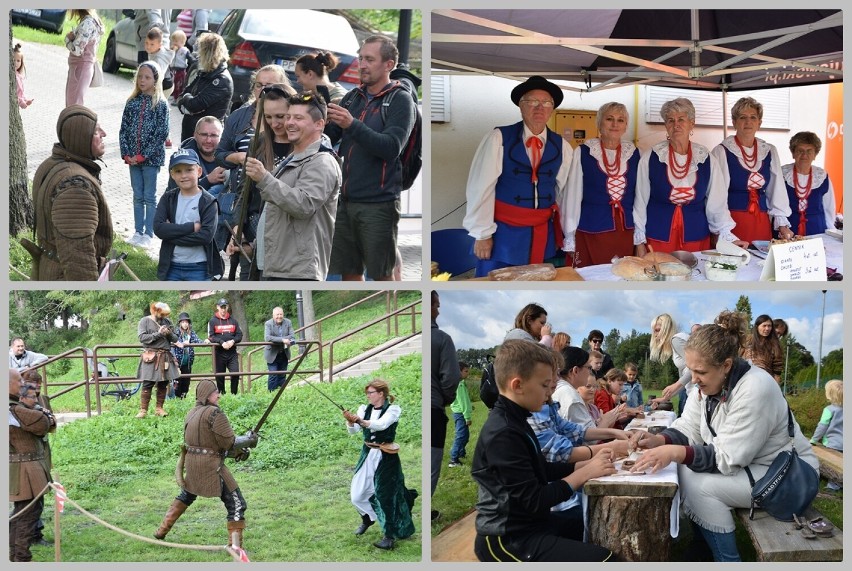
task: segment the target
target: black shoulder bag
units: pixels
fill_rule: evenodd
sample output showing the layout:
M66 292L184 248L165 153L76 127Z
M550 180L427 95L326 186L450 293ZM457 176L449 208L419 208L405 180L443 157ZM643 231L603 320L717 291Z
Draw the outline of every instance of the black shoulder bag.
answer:
M817 495L819 483L819 476L816 470L799 457L793 445L790 451L780 451L764 476L756 482L748 466L744 468L752 486L752 501L749 518L753 520L755 507L762 509L779 521L793 521L793 514L802 515ZM793 444L794 431L793 416L788 404L788 433Z

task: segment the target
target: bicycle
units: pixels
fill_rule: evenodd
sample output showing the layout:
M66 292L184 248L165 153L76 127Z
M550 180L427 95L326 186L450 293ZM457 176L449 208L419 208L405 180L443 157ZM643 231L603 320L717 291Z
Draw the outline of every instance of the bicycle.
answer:
M141 383L133 383L113 382L108 384L104 385L100 393L102 397L109 396L115 397L117 401L128 400L140 390ZM106 371L106 378L118 377L120 376L116 368L115 362L121 358L115 357L111 357L106 359L112 367L110 371L102 362L98 363L100 378L104 379L103 371Z

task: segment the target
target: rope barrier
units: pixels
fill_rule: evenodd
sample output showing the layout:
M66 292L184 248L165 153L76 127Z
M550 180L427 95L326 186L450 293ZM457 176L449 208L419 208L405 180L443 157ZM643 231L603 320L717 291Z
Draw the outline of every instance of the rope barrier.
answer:
M38 499L42 497L51 486L51 482L47 482L49 483L32 499L32 501L19 511L9 518L9 522L17 518L24 513L29 509L36 503Z
M181 544L163 541L142 536L129 532L109 523L89 512L69 497L61 486L53 482L49 482L37 497L20 512L13 517L16 517L31 507L39 497L40 497L46 492L48 488L52 488L56 494L61 494L66 502L72 505L85 516L111 530L131 538L152 544L184 549L203 551L224 551L230 555L234 561L240 561L249 562L244 550L230 546L218 546Z

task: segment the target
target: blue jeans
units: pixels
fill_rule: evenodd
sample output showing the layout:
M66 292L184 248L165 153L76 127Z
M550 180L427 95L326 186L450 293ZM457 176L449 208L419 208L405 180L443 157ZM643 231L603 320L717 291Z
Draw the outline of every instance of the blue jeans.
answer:
M206 261L202 262L192 263L187 264L181 263L171 263L164 281L210 281L212 277L208 274Z
M450 461L455 462L466 456L465 448L470 438L470 432L463 414L461 413L453 413L453 416L455 424L455 438L450 453Z
M723 533L719 532L713 532L700 526L697 526L708 545L714 557L714 561L723 562L741 561L739 553L737 549L735 536L734 532Z
M209 193L214 196L214 197L219 195L224 189L224 184L219 183L221 184L215 184L211 186L208 190Z
M281 351L277 356L274 362L267 363L270 371L286 371L287 369L289 359L286 351ZM276 375L270 374L268 377L268 390L271 392L283 385L287 375Z
M160 167L156 166L144 166L130 165L130 179L133 192L134 220L135 232L153 237L153 224L156 207L156 193L157 177Z

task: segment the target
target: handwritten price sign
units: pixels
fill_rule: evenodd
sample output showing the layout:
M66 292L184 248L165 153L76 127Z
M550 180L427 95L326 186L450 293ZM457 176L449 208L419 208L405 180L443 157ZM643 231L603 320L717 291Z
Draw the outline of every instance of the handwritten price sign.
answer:
M780 244L771 245L760 279L762 281L825 281L827 277L826 267L825 248L821 237Z

